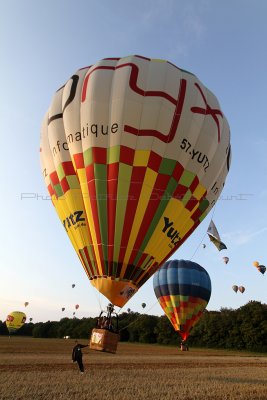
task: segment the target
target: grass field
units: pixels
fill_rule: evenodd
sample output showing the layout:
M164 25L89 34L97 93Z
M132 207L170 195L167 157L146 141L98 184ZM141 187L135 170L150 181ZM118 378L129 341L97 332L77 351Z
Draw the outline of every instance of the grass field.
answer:
M178 348L153 345L119 343L117 354L102 353L85 348L83 352L84 356L85 374L81 375L76 364L71 362L71 355L74 340L52 339L38 339L14 336L10 339L4 336L0 336L0 400L56 400L60 399L99 400L141 400L145 399L150 400L236 400L240 399L267 400L267 357L259 354L213 350L192 349L188 352L181 352ZM86 344L85 339L79 342Z

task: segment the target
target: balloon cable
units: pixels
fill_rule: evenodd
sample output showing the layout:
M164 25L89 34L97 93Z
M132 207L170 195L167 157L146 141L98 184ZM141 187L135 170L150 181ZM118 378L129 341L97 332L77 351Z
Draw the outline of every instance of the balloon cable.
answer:
M192 256L191 255L190 261L192 261L192 260L199 249L204 240L205 236L206 236L207 232L205 232L200 242L196 248ZM215 212L215 210L217 203L214 204L216 205L214 205L211 217L211 221L212 220Z
M119 332L120 332L126 329L130 326L134 324L144 315L145 315L144 313L142 314L140 314L135 320L131 322L127 325L119 330ZM158 304L158 301L157 301L146 311L148 312ZM121 308L119 312L123 309Z

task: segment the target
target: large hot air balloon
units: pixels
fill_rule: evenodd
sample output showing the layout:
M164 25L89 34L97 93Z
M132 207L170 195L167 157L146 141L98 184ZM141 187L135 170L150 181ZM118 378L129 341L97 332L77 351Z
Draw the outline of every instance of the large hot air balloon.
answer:
M140 56L103 59L94 65L80 69L56 92L42 123L41 136L41 156L42 172L54 206L91 283L115 305L122 307L159 267L173 254L198 226L217 201L225 182L231 159L229 126L216 98L192 73L181 69L167 61L151 59Z
M242 294L245 292L245 287L243 286L239 286L238 289Z
M169 260L155 274L153 280L154 292L161 306L174 328L180 335L183 341L187 339L193 326L197 323L208 303L211 293L211 283L210 278L206 270L195 262L182 260Z
M13 311L7 316L6 321L6 325L10 335L14 333L23 326L26 320L26 316L24 312L17 311Z

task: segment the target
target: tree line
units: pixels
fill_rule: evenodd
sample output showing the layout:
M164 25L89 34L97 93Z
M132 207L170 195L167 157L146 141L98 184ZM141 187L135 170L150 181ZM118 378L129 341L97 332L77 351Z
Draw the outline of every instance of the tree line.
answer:
M222 308L220 311L205 311L200 320L192 330L187 342L190 347L199 347L232 349L267 352L267 305L257 301L252 301L237 309ZM181 341L179 334L175 331L166 316L157 316L137 313L132 312L119 314L119 321L120 341L128 342L155 343L166 345L179 345ZM27 323L19 330L17 334L39 338L62 338L67 335L73 338L78 338L87 339L91 334L92 329L96 327L97 322L97 318L84 318L80 319L76 318L71 319L67 318L63 318L59 321L52 321L33 323ZM5 323L0 321L0 335L9 335Z

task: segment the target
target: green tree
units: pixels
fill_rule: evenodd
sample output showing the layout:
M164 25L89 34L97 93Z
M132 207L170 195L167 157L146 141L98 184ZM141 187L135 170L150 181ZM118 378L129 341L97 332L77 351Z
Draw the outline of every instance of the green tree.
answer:
M267 307L264 303L264 305L257 301L251 301L238 309L237 315L237 319L240 329L241 337L244 343L247 350L256 351L267 351Z
M171 324L169 320L166 316L162 316L158 318L157 323L154 330L157 337L157 343L165 345L169 345L170 344L174 345L178 345L180 341L180 337L178 333L174 331L174 329Z

